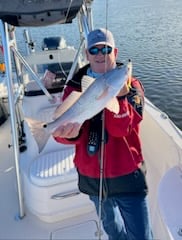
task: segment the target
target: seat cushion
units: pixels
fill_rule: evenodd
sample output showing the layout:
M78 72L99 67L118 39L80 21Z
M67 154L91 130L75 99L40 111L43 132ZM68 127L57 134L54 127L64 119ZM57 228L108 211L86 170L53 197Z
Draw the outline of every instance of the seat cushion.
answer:
M56 184L63 184L71 181L75 181L77 178L77 174L76 170L74 166L73 160L75 153L75 151L73 147L65 147L65 149L61 149L60 151L51 152L44 154L41 155L33 161L30 167L30 178L32 182L33 183L39 186L50 186Z

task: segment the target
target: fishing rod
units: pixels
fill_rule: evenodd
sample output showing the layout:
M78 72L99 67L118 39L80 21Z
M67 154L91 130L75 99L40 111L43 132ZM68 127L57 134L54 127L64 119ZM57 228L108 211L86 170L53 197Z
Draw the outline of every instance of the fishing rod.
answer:
M99 192L99 201L98 216L99 220L98 227L98 236L99 240L101 240L101 238L103 234L101 230L102 222L102 210L103 194L106 199L107 195L107 183L104 184L104 160L105 142L105 116L104 111L103 109L102 116L102 129L101 134L100 157L100 175ZM108 28L108 0L106 0L106 22L105 27L107 31ZM107 59L105 55L105 71L106 73L107 63Z

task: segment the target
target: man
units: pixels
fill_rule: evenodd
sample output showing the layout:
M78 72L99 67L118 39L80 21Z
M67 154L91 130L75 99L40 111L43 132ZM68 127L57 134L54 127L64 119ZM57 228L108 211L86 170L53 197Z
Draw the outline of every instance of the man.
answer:
M78 171L79 179L78 183L80 191L87 194L94 203L96 207L97 213L99 213L99 203L102 197L101 213L103 226L110 240L122 239L133 240L147 240L152 239L149 221L148 209L146 197L147 193L147 186L145 178L145 168L139 135L139 124L142 118L144 95L143 89L141 84L137 79L133 78L128 80L120 91L117 97L120 107L120 112L115 114L106 109L91 119L84 122L82 126L77 123L69 123L56 129L53 135L56 141L66 144L74 143L76 147L76 152L74 162ZM79 70L68 84L64 92L63 100L74 90L81 91L81 80L83 75L87 75L96 78L121 64L116 62L118 53L112 33L108 30L102 28L91 31L88 36L86 54L89 64ZM102 193L100 193L100 174L103 165L103 180Z

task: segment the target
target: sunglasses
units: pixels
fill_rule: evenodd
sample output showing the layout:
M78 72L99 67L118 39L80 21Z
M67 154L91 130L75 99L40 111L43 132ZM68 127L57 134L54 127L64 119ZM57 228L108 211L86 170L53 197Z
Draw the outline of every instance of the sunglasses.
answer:
M92 47L88 50L91 55L98 55L100 51L103 55L105 55L110 54L112 51L112 47L106 46L105 46L101 48L93 47Z

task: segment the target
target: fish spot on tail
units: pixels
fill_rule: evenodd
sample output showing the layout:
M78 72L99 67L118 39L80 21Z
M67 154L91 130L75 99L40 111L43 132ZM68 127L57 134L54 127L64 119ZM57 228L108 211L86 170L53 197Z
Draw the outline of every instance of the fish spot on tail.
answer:
M38 146L39 152L40 153L44 148L51 134L46 130L47 126L48 125L44 122L43 122L28 118L25 118L26 122L27 120L28 125L30 128L30 130Z
M44 127L39 129L34 129L34 131L33 135L38 146L39 152L40 153L44 148L50 136L50 133L47 131L46 131Z

